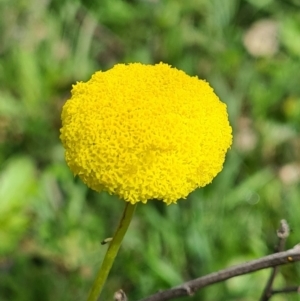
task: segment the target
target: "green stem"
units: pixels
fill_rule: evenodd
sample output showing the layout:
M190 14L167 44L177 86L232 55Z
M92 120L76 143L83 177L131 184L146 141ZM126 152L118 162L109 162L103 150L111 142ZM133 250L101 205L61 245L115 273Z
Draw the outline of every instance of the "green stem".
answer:
M124 210L123 215L120 221L119 225L113 238L108 248L101 266L98 272L95 280L89 294L87 301L97 301L98 297L99 297L106 280L117 254L124 236L127 230L132 218L134 212L137 204L133 205L128 202Z

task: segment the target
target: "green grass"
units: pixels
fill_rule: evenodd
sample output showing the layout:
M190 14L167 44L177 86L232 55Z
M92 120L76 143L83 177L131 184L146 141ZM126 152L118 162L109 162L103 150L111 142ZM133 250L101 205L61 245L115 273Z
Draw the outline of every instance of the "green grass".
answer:
M133 62L154 63L163 61L209 81L219 96L227 105L234 132L234 144L228 155L223 171L212 184L191 194L188 199L170 207L156 201L139 206L103 293L103 300L111 300L114 292L122 287L131 301L228 266L272 253L276 240L276 232L280 219L285 218L293 230L288 240L288 248L299 242L300 190L299 177L291 178L294 167L299 169L300 153L300 88L299 81L300 59L300 22L298 1L218 0L102 1L77 1L1 0L0 5L0 30L1 34L0 57L0 301L53 301L84 300L107 247L99 243L114 232L125 203L104 193L98 194L89 190L71 174L64 161L64 152L59 140L60 116L62 106L70 94L71 85L77 81L88 79L94 71L107 69L120 62ZM203 289L193 297L181 300L258 300L268 276L268 271L261 271ZM252 57L243 44L243 36L254 22L267 18L277 22L279 47L275 55L267 57ZM284 268L276 280L276 286L298 285L300 277L300 269L298 263ZM275 296L272 300L300 300L295 294Z

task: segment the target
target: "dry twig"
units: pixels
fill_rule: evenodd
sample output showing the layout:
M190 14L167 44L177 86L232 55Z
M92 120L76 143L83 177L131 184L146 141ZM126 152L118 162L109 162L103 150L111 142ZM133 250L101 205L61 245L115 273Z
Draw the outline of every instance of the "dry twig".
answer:
M291 287L287 287L282 289L272 290L272 295L283 293L300 293L300 286L295 286Z
M288 224L287 224L286 220L281 220L279 229L277 230L277 234L279 241L276 249L275 252L280 252L284 250L285 246L286 240L290 233ZM278 266L274 266L272 270L269 278L265 288L261 297L260 301L268 301L272 295L272 286L277 273L279 268Z
M145 298L139 301L163 301L173 299L184 296L190 295L194 293L198 290L209 285L217 283L237 276L246 274L267 268L274 267L298 261L300 261L300 243L293 248L287 251L280 252L270 255L245 263L238 265L216 272L207 275L187 282L179 286L163 291L157 293Z

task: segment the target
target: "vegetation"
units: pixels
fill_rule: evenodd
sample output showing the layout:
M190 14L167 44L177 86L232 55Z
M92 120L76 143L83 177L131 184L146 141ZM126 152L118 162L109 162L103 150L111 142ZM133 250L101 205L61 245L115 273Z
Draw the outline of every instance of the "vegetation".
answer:
M286 246L292 247L299 242L300 190L300 86L299 81L300 59L300 31L299 2L295 0L142 0L86 1L60 0L1 0L0 5L0 30L1 34L0 57L0 301L65 301L84 300L107 248L99 243L104 239L113 235L125 203L107 194L93 192L71 174L64 161L64 153L59 137L61 107L70 95L71 85L77 81L86 81L95 70L105 70L120 62L166 63L209 81L221 99L227 104L234 133L234 144L227 157L224 168L212 184L191 194L188 199L169 206L159 202L150 202L146 205L139 205L104 290L101 300L111 300L114 292L122 288L131 300L136 300L158 291L231 265L273 253L276 242L276 230L282 218L286 219L293 229ZM266 270L235 278L199 291L196 295L181 300L259 300L270 272ZM276 279L275 288L299 284L300 274L299 263L282 268ZM298 300L296 294L282 295L275 295L271 300Z

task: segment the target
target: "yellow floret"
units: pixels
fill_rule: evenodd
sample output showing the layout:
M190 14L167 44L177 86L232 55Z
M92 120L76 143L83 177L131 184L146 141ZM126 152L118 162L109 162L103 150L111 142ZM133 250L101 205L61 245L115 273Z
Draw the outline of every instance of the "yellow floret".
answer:
M128 65L120 64L105 72L97 71L87 83L79 82L72 88L72 97L64 104L62 116L61 140L65 148L66 162L74 174L79 176L89 187L97 191L106 191L134 204L140 201L144 203L151 199L161 200L169 204L183 198L198 187L206 186L222 169L226 153L232 142L232 130L229 123L225 104L221 102L207 82L188 75L166 64L146 65L136 63Z

